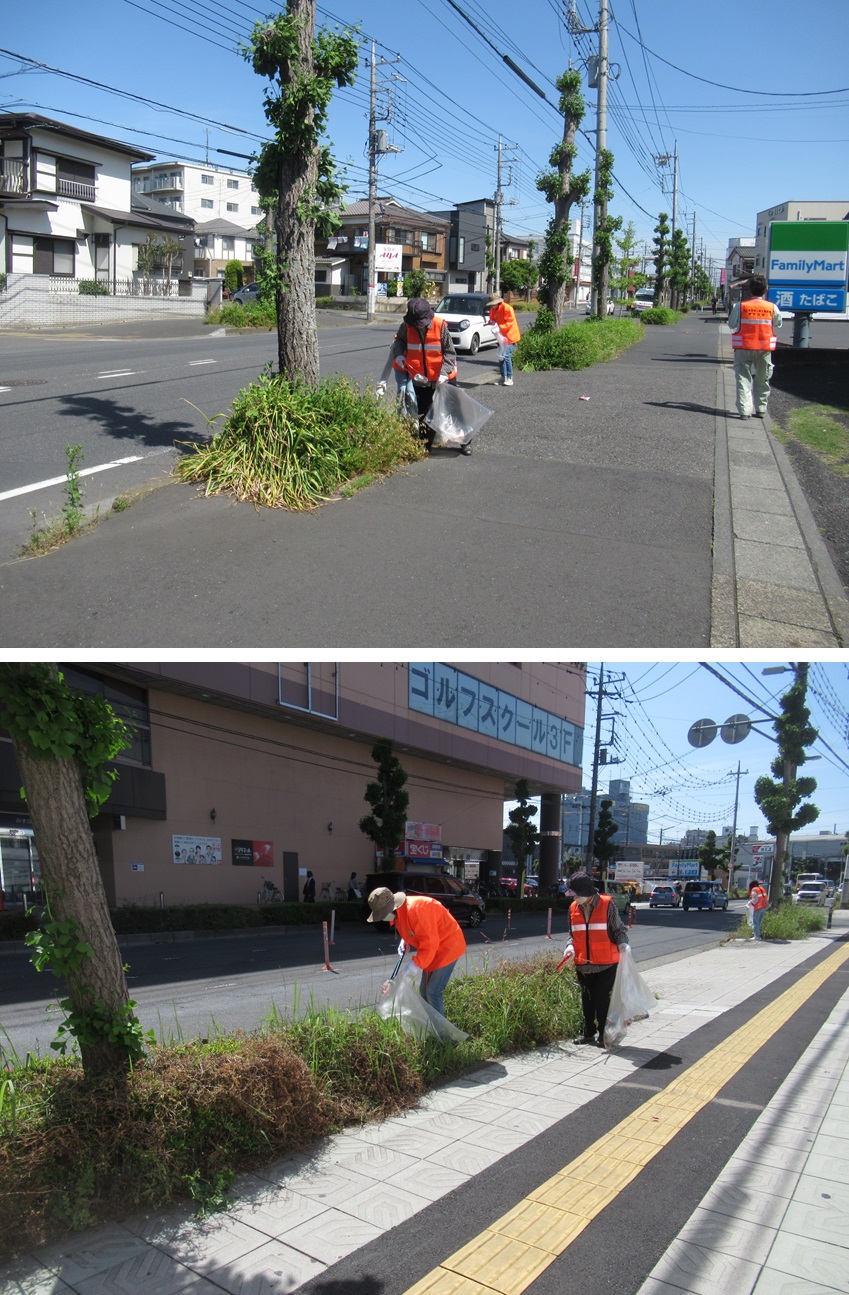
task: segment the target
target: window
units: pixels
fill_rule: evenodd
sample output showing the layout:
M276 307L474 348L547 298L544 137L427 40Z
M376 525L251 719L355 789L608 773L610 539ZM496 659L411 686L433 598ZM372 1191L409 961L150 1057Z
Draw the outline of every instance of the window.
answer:
M213 209L214 205L213 200L209 199L201 199L201 207L205 209Z
M222 236L222 253L233 253L235 246L235 239L231 236Z
M202 174L201 179L202 185L213 185L213 175Z
M255 216L260 214L260 208L257 206L251 206L251 215Z
M34 273L39 274L52 274L74 276L74 256L75 246L73 241L57 239L35 237L34 242Z
M458 245L457 264L463 264L465 257L465 238L461 236L458 239Z
M238 203L227 203L226 208L227 212L235 213L238 212Z
M118 755L117 760L147 766L151 765L150 732L150 717L146 691L131 685L108 680L82 670L62 666L62 673L68 686L78 692L104 697L119 717L127 723L133 744Z
M227 189L239 189L239 181L234 179L227 179Z
M421 247L423 251L435 252L437 248L437 235L432 232L421 231Z
M325 269L315 269L315 283L326 283L328 279L328 271Z

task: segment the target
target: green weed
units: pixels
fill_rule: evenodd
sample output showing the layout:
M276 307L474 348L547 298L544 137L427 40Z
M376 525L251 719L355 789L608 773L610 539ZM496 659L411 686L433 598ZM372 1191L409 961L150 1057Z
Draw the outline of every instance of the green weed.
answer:
M580 370L611 359L643 338L639 323L631 319L600 319L590 318L570 323L557 330L546 331L544 318L542 330L533 329L524 334L513 355L514 366L527 371L537 371L558 368Z
M683 317L680 313L666 307L652 307L650 310L641 312L637 317L642 324L667 326L676 324Z
M303 510L325 502L342 483L365 474L384 475L406 462L422 458L426 452L391 402L377 402L370 392L361 393L346 377L329 378L313 389L266 372L239 393L222 429L208 445L193 446L177 467L176 474L184 480L206 482L206 495L226 492L257 505Z
M813 451L826 464L842 476L849 476L849 429L845 423L836 419L846 412L827 406L815 405L793 410L788 417L788 430L790 435Z

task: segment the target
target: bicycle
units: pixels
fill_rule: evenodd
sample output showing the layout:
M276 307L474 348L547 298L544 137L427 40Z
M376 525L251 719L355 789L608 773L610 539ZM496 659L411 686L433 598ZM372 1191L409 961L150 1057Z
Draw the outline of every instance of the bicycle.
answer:
M330 902L341 902L347 900L346 892L341 887L335 886L332 890L329 882L325 882L322 887L319 897L320 900Z
M263 884L257 895L257 905L261 907L273 902L283 902L283 896L280 890L273 882L263 878Z

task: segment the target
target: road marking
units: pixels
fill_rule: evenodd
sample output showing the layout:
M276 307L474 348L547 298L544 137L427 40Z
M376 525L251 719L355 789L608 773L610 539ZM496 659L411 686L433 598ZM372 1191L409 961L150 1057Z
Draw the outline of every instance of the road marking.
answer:
M0 392L7 392L13 389L9 386L0 386Z
M117 371L102 373L95 375L99 379L109 379L127 376L136 376L140 371L121 370L123 371Z
M56 485L63 484L67 481L67 475L64 475L0 493L0 501L2 501ZM77 475L83 477L91 475L134 462L141 461L144 456L131 456L79 471Z
M218 361L214 359L205 359L203 360L199 360L188 362L190 366L197 366L201 365L214 364Z
M519 1295L566 1250L591 1222L718 1093L769 1040L849 958L849 947L842 947L622 1121L483 1232L404 1292L408 1295Z

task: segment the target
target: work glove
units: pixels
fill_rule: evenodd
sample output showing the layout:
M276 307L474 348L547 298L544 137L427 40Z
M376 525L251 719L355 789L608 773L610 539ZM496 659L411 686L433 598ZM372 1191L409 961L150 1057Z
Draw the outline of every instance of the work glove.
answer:
M563 961L568 961L574 958L574 945L570 942L564 950Z
M407 947L404 939L401 939L398 945L397 952L399 957L403 956L406 952Z
M440 374L437 381L437 385L440 385L448 381L448 376L444 374Z
M386 384L384 381L380 381L377 385L375 391L376 399L381 400L385 396L386 388Z

